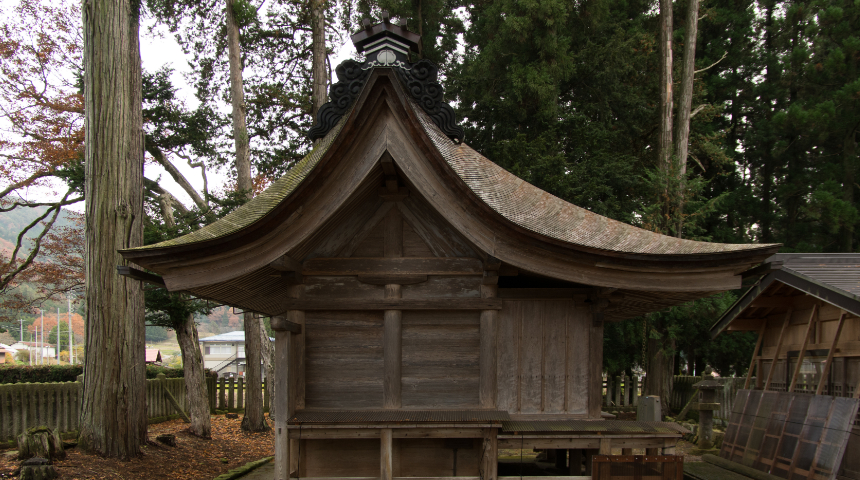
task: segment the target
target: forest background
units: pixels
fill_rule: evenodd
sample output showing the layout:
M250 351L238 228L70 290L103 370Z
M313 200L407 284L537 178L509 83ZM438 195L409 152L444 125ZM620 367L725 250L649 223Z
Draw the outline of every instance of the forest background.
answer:
M491 0L476 2L449 0L390 0L332 1L267 0L197 1L145 0L142 16L174 33L186 56L194 99L180 96L170 70L144 71L143 92L147 164L161 166L190 200L186 205L157 180L145 180L146 243L181 235L223 216L248 198L239 188L233 142L249 145L253 191L259 191L301 159L312 147L304 135L313 123L313 48L322 44L327 51L324 80L330 85L336 69L329 59L366 16L378 20L385 9L423 37L419 55L439 64L447 99L455 108L469 145L521 178L565 200L611 218L682 238L731 243L782 243L784 252L853 252L858 248L857 153L860 113L860 4L852 0L706 0L697 5L692 101L687 159L667 170L661 162L661 28L666 30L655 2L648 0ZM81 17L78 2L23 1L5 4L0 27L0 207L4 236L0 286L7 329L17 328L17 319L81 289L83 272L81 219L64 211L83 202L83 130ZM655 349L673 359L666 368L700 373L707 363L723 375L745 374L755 339L743 334L722 335L712 342L706 331L742 291L736 291L606 327L604 364L610 375L647 367ZM238 30L247 129L238 141L231 125L230 23ZM690 0L668 2L676 20L668 29L674 58L683 58L690 29ZM148 320L157 324L171 308L169 300L148 293ZM203 176L203 188L194 188L177 166L183 163ZM32 200L22 193L38 187L53 192L48 200ZM222 185L208 185L213 171L228 180ZM205 305L190 306L199 316L209 313ZM679 61L672 67L681 79L685 68Z

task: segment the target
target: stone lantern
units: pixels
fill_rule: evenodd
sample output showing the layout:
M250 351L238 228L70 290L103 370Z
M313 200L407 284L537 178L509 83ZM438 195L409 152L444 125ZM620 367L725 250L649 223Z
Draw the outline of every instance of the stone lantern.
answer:
M698 434L698 447L704 450L708 450L714 448L713 419L713 411L718 409L720 404L716 402L716 396L717 390L722 389L723 385L716 381L710 371L704 375L703 380L693 385L699 391L698 398L699 421Z

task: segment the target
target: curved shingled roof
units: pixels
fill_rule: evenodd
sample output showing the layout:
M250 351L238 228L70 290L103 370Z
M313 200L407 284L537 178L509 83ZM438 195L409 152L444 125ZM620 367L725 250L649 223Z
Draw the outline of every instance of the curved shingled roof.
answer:
M234 233L252 224L263 217L295 190L319 162L330 147L340 131L350 114L346 114L341 120L320 142L313 150L294 166L282 177L273 182L269 187L260 194L224 217L189 234L155 244L127 249L123 251L137 251L191 244L221 237Z
M776 244L730 244L695 241L676 238L649 231L599 215L565 201L526 182L484 157L464 143L456 144L443 133L420 108L413 104L412 109L417 115L424 130L448 164L475 194L492 209L513 223L532 232L579 246L622 253L668 255L721 253L772 248Z
M661 255L712 254L765 249L775 246L768 244L729 244L702 242L675 238L646 230L596 214L558 198L520 179L481 155L464 143L456 144L441 131L420 107L410 99L408 103L420 122L423 129L447 163L475 195L502 217L529 231L576 246L619 253ZM223 218L187 235L155 244L126 250L137 251L192 244L230 235L258 221L293 192L316 166L337 137L348 118L354 114L354 108L342 117L315 149L261 194Z

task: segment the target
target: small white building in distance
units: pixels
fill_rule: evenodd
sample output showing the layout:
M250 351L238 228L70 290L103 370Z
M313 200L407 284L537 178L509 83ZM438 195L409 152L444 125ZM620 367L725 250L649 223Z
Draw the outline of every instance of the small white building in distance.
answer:
M220 376L235 376L244 375L245 367L245 335L244 331L234 331L209 337L203 338L199 340L204 364L204 368L211 369ZM269 339L274 342L273 338Z

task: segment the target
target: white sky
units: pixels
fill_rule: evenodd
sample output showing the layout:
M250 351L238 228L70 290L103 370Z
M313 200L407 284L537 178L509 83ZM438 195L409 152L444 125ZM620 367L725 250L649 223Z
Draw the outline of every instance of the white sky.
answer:
M154 21L151 17L143 19L140 42L143 69L152 73L167 64L174 69L171 79L174 86L178 88L177 96L190 108L196 107L198 103L193 90L185 80L183 73L191 72L187 60L174 36L163 26L157 27L150 33ZM160 165L150 162L145 167L144 175L151 180L159 180L160 185L171 193L184 204L189 207L194 204L185 192ZM203 192L203 180L199 169L190 168L182 159L175 159L174 164L183 174L196 190ZM354 48L347 38L346 42L335 49L335 53L329 57L333 68L353 54ZM207 170L210 191L219 189L227 179L227 175L211 170ZM229 107L225 105L225 111L229 113ZM336 73L333 73L336 82Z
M198 103L193 90L186 81L183 74L190 72L190 68L183 52L173 35L163 26L152 28L155 23L151 16L143 16L140 32L140 41L143 70L154 72L167 65L174 69L171 79L172 83L178 89L177 96L190 109L197 107ZM172 193L177 199L187 206L193 206L191 199L185 192L160 165L150 162L145 165L144 175L151 180L158 180L161 186ZM28 201L44 201L57 198L58 194L66 189L54 179L51 185L31 188L21 191L22 196ZM173 162L195 189L202 193L203 189L203 181L199 168L195 169L187 165L185 160L174 158ZM334 49L335 53L329 57L333 69L342 61L352 56L354 49L347 35L345 42ZM209 191L221 189L228 176L212 170L207 170ZM0 7L8 8L17 3L17 0L0 0ZM72 210L83 212L85 204L81 203L68 207ZM224 112L229 114L229 105L223 105Z

